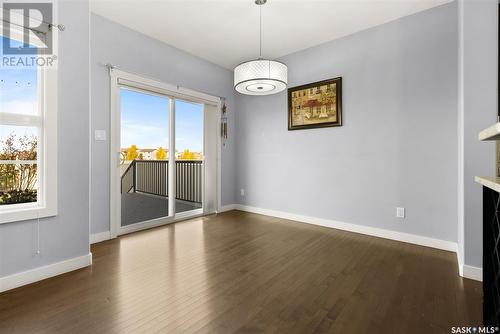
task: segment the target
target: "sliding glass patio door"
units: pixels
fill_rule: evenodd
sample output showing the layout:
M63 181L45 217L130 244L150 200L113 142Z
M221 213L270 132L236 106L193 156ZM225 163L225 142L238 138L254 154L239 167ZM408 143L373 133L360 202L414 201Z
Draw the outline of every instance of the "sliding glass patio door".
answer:
M121 77L112 75L112 126L111 143L112 151L117 151L117 157L111 155L111 235L114 236L160 225L193 216L215 212L217 205L217 145L219 100L204 94L193 92L194 96L179 93L179 89L130 74L120 72Z
M110 216L111 237L173 222L180 219L216 212L220 196L220 155L219 136L220 102L219 98L113 68L110 71L111 107L111 126L110 145L111 149Z

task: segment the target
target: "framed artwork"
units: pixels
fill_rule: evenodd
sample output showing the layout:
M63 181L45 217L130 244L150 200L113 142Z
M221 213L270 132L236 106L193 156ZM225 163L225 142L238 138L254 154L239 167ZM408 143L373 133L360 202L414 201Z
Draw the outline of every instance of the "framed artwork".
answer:
M316 128L342 126L342 77L331 79L291 88L288 89L288 130L294 130Z

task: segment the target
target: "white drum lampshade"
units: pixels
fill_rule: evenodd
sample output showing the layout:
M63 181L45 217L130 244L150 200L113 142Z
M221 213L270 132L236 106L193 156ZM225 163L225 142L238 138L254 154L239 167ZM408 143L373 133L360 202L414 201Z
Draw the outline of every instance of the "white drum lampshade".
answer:
M234 73L234 89L240 93L248 95L268 95L277 93L283 91L287 86L287 66L281 62L263 59L259 59L242 63L235 68Z

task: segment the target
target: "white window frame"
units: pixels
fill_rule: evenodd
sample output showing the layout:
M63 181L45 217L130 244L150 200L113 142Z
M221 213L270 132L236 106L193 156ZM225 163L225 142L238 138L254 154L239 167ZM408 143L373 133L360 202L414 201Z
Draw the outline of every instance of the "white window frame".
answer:
M9 223L33 219L48 217L57 215L57 100L57 71L55 68L43 67L39 67L37 76L38 84L38 105L39 111L37 115L28 115L9 113L4 112L0 113L0 125L24 126L37 127L38 131L37 166L38 187L37 196L37 202L5 205L0 205L0 224ZM15 36L22 36L22 29L20 26L16 32L14 24L10 26ZM0 15L0 23L1 25L3 15ZM1 9L0 14L3 14Z

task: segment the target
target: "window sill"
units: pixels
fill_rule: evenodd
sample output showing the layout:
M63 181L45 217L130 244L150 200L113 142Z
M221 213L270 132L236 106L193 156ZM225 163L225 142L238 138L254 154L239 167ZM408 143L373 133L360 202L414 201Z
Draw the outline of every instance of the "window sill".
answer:
M21 221L30 220L55 216L57 215L57 210L58 209L54 208L35 206L21 208L17 208L10 210L8 209L4 210L0 210L0 224L12 223Z

